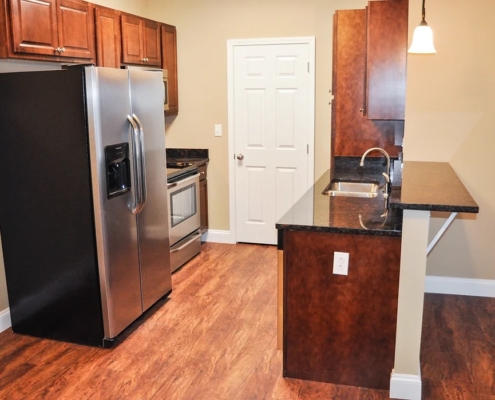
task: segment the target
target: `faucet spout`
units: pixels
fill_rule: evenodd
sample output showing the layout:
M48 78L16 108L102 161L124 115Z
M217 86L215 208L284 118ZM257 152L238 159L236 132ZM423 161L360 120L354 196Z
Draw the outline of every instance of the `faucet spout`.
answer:
M382 173L385 179L385 183L384 196L387 198L390 192L391 187L390 168L390 157L388 153L383 149L381 148L375 147L367 150L365 152L362 156L360 163L360 166L363 167L364 165L364 161L366 157L370 152L377 151L381 152L386 158L387 161L386 172Z

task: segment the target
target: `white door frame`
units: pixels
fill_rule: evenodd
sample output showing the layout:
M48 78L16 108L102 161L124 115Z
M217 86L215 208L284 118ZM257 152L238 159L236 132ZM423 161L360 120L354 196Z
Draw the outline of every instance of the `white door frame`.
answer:
M236 215L236 195L235 191L236 185L235 146L234 109L234 47L239 46L262 45L290 44L308 44L309 56L309 86L308 90L310 99L309 108L310 117L308 130L309 134L308 141L309 146L308 157L308 190L314 182L314 149L315 125L315 37L293 37L289 38L268 38L236 39L227 41L227 67L228 89L228 148L229 170L229 204L230 238L229 243L237 243Z

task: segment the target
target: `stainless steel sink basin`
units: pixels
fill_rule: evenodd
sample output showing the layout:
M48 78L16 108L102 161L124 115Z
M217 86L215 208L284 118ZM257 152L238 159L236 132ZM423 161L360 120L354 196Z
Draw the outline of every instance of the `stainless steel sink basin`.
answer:
M359 197L363 197L372 198L378 196L378 190L379 186L378 182L360 182L344 181L336 180L331 182L329 186L322 193L329 196L342 196Z

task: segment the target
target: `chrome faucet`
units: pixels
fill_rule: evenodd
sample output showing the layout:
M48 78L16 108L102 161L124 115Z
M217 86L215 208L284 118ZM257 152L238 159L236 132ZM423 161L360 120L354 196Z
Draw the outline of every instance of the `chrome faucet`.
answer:
M387 163L386 172L382 173L386 181L384 191L384 198L388 198L391 187L390 168L390 157L388 153L383 149L381 148L375 147L367 150L363 155L360 162L360 166L363 167L364 165L364 160L367 155L371 152L374 151L378 151L382 153L386 158L387 159Z

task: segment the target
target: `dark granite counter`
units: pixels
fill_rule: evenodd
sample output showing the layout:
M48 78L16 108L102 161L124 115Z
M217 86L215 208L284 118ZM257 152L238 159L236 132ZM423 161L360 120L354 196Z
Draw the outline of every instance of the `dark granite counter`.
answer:
M311 189L306 192L302 197L276 224L277 230L294 230L324 232L330 232L384 236L401 236L402 211L397 209L391 210L386 208L386 202L381 191L376 198L345 197L347 196L331 197L322 193L331 180L335 178L344 178L356 181L377 180L383 185L383 177L381 177L382 168L358 168L354 169L332 169L323 174Z
M167 162L168 164L184 162L195 163L197 167L207 164L209 161L209 149L196 149L174 148L167 148L166 151Z
M209 153L208 149L194 149L172 148L166 148L167 172L167 179L170 180L191 170L197 169L209 163Z
M426 162L409 161L404 162L402 174L402 189L393 191L390 201L390 209L401 209L454 212L475 213L479 213L479 207L462 183L450 165L445 162Z
M351 165L329 170L319 178L315 185L276 223L276 228L280 230L284 229L323 232L333 232L387 236L400 236L402 228L402 209L417 210L477 213L480 209L448 163L436 162L404 162L402 174L402 187L392 187L388 208L381 190L376 198L342 197L330 197L322 193L332 179L344 179L357 182L362 181L378 180L381 186L385 183L381 174L384 170L382 165L373 162L369 168L356 167Z

